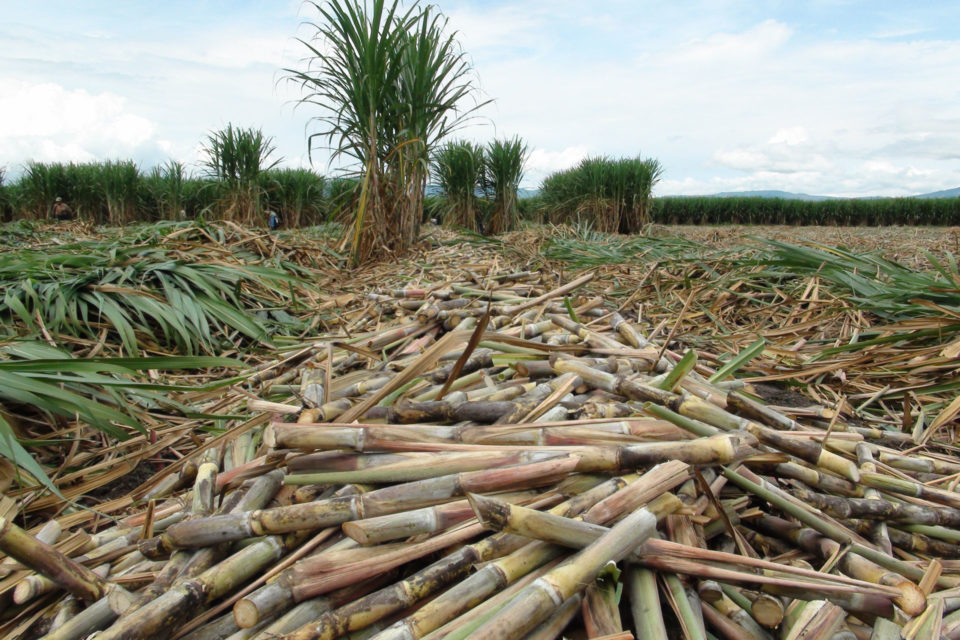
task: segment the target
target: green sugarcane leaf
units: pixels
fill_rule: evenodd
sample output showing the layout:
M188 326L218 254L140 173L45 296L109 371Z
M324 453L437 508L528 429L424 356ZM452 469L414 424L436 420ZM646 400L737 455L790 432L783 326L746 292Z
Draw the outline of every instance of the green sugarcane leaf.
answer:
M13 291L8 291L4 297L4 304L17 314L32 332L36 330L36 326L31 315L27 309L17 297L13 295Z
M713 375L707 380L711 383L719 382L734 375L734 374L762 352L766 344L766 340L761 338L742 351L729 362L724 365Z
M77 359L73 358L50 358L51 353L36 348L45 347L52 349L41 343L29 343L21 342L5 347L2 351L15 355L31 357L29 360L0 361L0 370L31 372L102 372L106 371L123 374L132 374L137 371L153 370L160 371L189 370L212 368L228 368L237 369L250 368L247 364L235 359L209 356L173 356ZM53 353L59 355L64 355L54 348ZM32 357L40 354L48 357L38 358Z
M250 338L259 340L266 341L266 329L257 321L252 317L224 303L208 298L200 300L209 310L211 314L225 324L239 331Z
M118 307L114 301L96 292L93 297L99 304L99 308L103 314L107 316L121 338L121 342L126 352L132 354L138 354L138 344L134 330L123 311Z
M24 470L59 498L66 501L66 499L50 479L43 469L23 447L16 437L10 424L0 414L0 454L9 460L20 469Z
M67 389L62 389L58 386L6 371L0 371L0 398L5 397L20 403L32 405L44 411L70 417L76 414L98 428L122 439L129 437L127 433L115 427L112 422L126 425L139 430L143 430L138 421L133 417L84 397Z
M576 314L571 301L570 298L565 296L564 299L564 304L570 318L575 322L580 323L580 321Z
M664 378L657 387L667 391L673 391L676 387L689 372L693 370L696 365L698 358L697 353L692 350L688 350Z

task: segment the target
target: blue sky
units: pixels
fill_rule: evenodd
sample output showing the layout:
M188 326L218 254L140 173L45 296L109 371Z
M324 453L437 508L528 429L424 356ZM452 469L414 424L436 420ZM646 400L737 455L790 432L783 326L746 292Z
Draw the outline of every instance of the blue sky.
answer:
M644 155L658 158L666 170L657 194L692 194L754 189L773 189L848 196L905 195L960 186L960 2L781 1L572 2L567 0L512 2L438 1L473 61L484 96L495 100L461 136L479 141L518 134L532 147L525 186L536 187L549 172L568 167L588 155ZM316 14L298 1L101 2L0 0L0 166L15 174L25 161L75 161L129 157L148 167L173 157L197 168L204 135L229 123L264 128L288 166L306 166L305 128L311 112L293 108L296 91L280 81L283 67L297 66L305 50L294 38L310 34L300 23ZM325 153L319 153L315 169L326 171Z

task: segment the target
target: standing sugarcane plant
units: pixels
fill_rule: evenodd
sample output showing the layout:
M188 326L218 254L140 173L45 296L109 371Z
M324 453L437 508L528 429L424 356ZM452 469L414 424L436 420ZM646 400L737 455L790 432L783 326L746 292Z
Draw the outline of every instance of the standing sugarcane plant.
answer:
M574 219L587 222L597 231L608 233L639 234L652 219L652 190L662 175L662 167L656 159L639 157L614 159L605 157L586 158L575 168L555 173L545 179L541 188L544 206L555 220Z
M185 209L185 184L188 179L185 173L183 163L171 160L162 165L154 167L148 174L143 177L143 208L151 213L156 219L165 220L179 220L181 216L180 212Z
M99 167L100 179L103 196L106 200L107 218L108 224L116 226L126 224L135 221L138 201L141 176L139 168L132 160L124 161L107 161Z
M8 194L8 189L4 184L6 169L5 167L0 167L0 222L5 222L12 218L8 214L9 199Z
M515 229L519 221L518 198L519 185L523 177L528 148L518 136L508 140L493 140L487 145L485 163L485 180L489 194L492 198L492 208L487 227L488 234L499 234Z
M315 141L326 139L333 151L331 161L342 156L354 162L361 188L356 210L343 245L349 244L352 264L358 264L383 253L406 250L418 236L431 152L446 135L457 128L482 104L463 105L473 95L472 70L454 35L445 35L446 18L434 8L414 2L404 11L398 0L363 2L352 0L328 0L310 3L320 15L313 39L302 41L310 53L306 70L287 70L289 79L299 84L303 95L299 103L318 107L321 114L312 118L321 128L307 137L311 158Z
M73 191L69 189L70 185L66 175L66 166L61 163L48 164L29 162L26 166L19 183L24 195L25 213L29 218L42 220L50 215L56 197L67 198L73 208L79 212L79 208Z
M597 230L606 233L618 232L621 209L616 188L616 164L606 157L585 158L576 169L575 180L579 193L579 201L576 211L578 217L585 217L592 222Z
M622 207L620 221L620 232L627 234L640 233L651 220L652 198L652 190L662 175L663 170L658 160L652 158L644 159L638 157L621 159L618 164L625 188L620 195L622 199Z
M268 161L275 150L271 137L265 137L261 130L252 128L244 129L228 124L226 128L208 135L205 150L207 157L204 163L211 177L218 181L221 190L217 210L222 218L249 225L265 223L262 207L264 195L260 175L276 166L280 160Z
M445 205L443 211L444 223L450 226L463 228L473 232L477 231L477 219L478 205L477 190L482 181L484 169L484 150L481 146L465 141L446 143L439 148L434 160L434 175L445 196Z
M325 178L308 169L274 169L263 173L261 181L267 203L271 210L278 213L285 227L294 228L317 225L327 220L329 209L325 194L327 183Z

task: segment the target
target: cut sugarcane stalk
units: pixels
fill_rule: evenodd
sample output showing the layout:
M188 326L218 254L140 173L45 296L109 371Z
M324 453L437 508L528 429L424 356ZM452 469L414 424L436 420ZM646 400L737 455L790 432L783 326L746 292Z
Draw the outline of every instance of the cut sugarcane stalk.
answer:
M0 518L0 549L22 564L42 574L80 600L89 603L93 603L105 595L107 587L104 581L89 569L76 563L49 545L38 540L6 518Z
M467 637L473 640L489 637L509 639L521 637L547 618L565 601L583 589L586 583L594 579L608 562L619 560L653 533L656 525L656 518L648 511L641 509L627 516L595 542L565 563L560 565L526 588L500 612L496 619L487 622Z
M169 548L195 548L262 535L317 529L340 524L356 518L388 514L448 501L469 491L493 491L519 486L534 486L553 483L573 470L579 462L574 458L563 458L515 467L450 475L381 489L357 496L346 496L309 503L258 511L248 514L232 514L199 519L171 526L163 535L164 544Z

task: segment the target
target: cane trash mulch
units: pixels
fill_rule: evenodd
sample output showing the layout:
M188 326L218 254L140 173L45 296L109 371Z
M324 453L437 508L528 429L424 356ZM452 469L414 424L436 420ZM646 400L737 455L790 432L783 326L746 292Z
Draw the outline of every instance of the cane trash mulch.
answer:
M0 506L2 636L55 639L173 638L416 639L555 638L960 638L960 464L951 434L960 405L937 391L914 394L913 413L935 401L936 421L904 424L892 406L866 412L865 401L883 402L865 359L884 356L865 351L840 388L823 383L813 395L777 390L785 361L798 355L769 340L729 340L713 351L704 342L711 321L694 295L679 296L654 322L623 295L610 296L610 270L578 272L514 268L507 260L469 260L408 267L405 287L385 268L315 302L325 306L327 332L266 361L226 390L195 392L190 402L224 418L217 429L198 429L199 418L152 424L147 436L120 444L100 488L136 469L139 485L83 499L92 488L81 469L72 482L55 478L67 501L36 488L23 500L11 489ZM811 288L791 339L795 339L830 297ZM941 358L931 346L911 366L922 377L925 358ZM88 442L77 455L82 464L97 466ZM697 348L683 346L692 324L699 325ZM650 269L634 267L619 276L641 279ZM831 371L831 359L805 366Z

